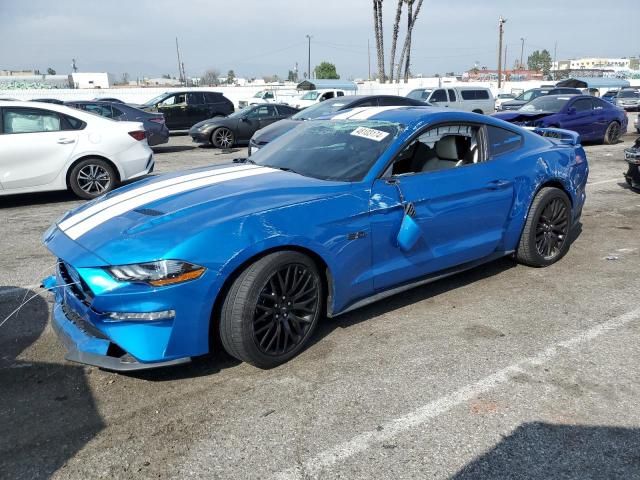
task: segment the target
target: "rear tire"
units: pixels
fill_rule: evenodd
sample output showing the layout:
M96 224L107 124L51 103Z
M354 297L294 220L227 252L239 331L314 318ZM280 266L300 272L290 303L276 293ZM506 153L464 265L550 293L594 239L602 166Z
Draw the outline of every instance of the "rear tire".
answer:
M118 178L113 167L107 162L98 158L87 158L74 165L70 172L68 184L73 193L79 197L85 199L92 199L97 197L110 191L117 186Z
M536 195L529 209L529 213L522 232L516 255L518 262L535 267L545 267L554 263L563 257L569 249L569 236L571 229L571 218L572 210L570 200L564 191L554 187L544 187Z
M612 121L608 126L605 132L603 143L610 145L615 144L619 140L621 131L620 128L620 124L616 121Z
M316 265L309 257L298 252L282 251L270 254L249 265L232 284L222 306L220 322L220 337L224 348L231 356L260 368L272 368L285 362L295 356L305 347L315 328L322 311L324 297L323 284Z

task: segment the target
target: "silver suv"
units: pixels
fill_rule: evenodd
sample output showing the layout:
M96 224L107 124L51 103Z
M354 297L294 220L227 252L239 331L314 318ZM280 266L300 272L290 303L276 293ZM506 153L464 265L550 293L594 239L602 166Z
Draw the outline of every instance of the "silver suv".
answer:
M638 111L640 108L640 94L637 90L631 89L624 89L619 91L616 97L615 101L617 106L626 110L634 110Z

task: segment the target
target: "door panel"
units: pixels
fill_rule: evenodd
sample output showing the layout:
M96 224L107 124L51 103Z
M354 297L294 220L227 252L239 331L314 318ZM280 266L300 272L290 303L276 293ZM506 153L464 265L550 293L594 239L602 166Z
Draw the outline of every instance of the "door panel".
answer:
M482 163L433 172L394 177L399 185L391 185L383 179L376 180L372 190L371 213L373 248L374 285L377 291L444 269L488 256L499 247L503 238L504 229L513 201L513 182L501 160ZM411 251L403 252L395 243L404 211L399 198L398 186L407 202L412 202L416 211L414 219L421 229L421 238Z
M587 139L591 138L594 133L593 117L594 115L590 99L578 99L567 106L568 108L572 107L576 109L575 113L564 115L562 128L566 128L574 131L580 134L582 138Z

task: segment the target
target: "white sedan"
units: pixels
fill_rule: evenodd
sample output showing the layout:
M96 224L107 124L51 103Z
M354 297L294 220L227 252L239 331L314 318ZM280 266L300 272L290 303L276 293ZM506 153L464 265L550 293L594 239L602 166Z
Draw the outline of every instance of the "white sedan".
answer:
M109 191L121 182L145 175L153 170L154 164L153 152L148 145L142 123L134 122L119 122L64 106L46 103L10 101L0 101L0 195L69 189L82 198L91 199Z

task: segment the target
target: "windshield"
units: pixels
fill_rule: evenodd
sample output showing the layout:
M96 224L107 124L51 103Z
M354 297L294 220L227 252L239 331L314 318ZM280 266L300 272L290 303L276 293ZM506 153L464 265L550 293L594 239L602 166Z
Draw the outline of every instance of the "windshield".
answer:
M302 100L316 100L319 95L320 95L320 92L316 91L310 91L302 96L301 99Z
M551 112L556 113L560 111L571 98L572 97L546 96L542 96L535 99L520 108L520 111L531 112Z
M254 98L262 98L262 96L263 96L265 92L264 91L260 91L256 93L253 97Z
M338 121L328 120L306 122L259 150L251 156L251 160L260 165L293 171L302 175L324 180L347 181L359 181L363 179L380 156L403 129L400 124L389 122L344 120Z
M640 98L640 93L636 91L632 90L622 90L617 96L620 98Z
M511 99L515 98L513 94L499 94L498 97L500 99Z
M144 106L149 106L154 105L158 103L167 97L167 95L166 93L155 97L142 104Z
M410 98L418 100L426 100L429 96L433 90L417 89L413 90L407 94L407 97Z
M530 101L532 100L546 94L547 92L548 91L534 90L530 90L523 93L515 99L518 100Z
M243 108L234 112L234 113L228 115L227 117L230 118L238 118L248 114L249 112L255 108L255 106L247 106Z
M309 120L317 118L321 116L333 113L342 109L348 102L341 99L329 100L311 106L297 113L290 118L294 120Z

